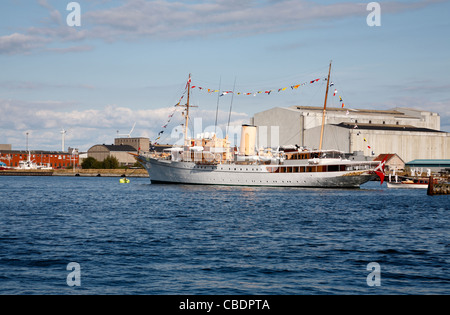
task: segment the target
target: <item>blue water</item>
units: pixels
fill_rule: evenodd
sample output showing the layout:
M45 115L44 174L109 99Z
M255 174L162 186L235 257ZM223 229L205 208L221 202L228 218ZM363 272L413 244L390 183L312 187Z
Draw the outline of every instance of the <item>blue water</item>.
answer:
M131 179L131 184L120 184L117 178L50 177L0 177L0 294L219 294L283 295L298 294L450 294L450 249L449 220L450 196L427 196L425 190L390 190L377 183L368 183L359 190L341 190L151 185L148 179ZM81 286L69 287L67 265L72 262L79 263ZM369 286L367 266L371 261L379 264L381 286Z

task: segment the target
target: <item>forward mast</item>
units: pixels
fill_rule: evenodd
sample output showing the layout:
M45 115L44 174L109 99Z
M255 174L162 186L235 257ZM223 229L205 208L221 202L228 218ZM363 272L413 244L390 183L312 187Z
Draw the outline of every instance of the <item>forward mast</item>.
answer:
M319 150L320 152L322 149L324 132L325 121L326 113L327 101L330 83L331 71L332 61L330 61L329 70L327 81L327 85L325 97L323 112L322 122L320 139Z

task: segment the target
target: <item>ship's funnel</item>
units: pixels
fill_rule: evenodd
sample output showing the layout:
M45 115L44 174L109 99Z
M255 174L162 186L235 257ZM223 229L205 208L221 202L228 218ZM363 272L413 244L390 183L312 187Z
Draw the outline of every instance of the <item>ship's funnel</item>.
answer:
M255 154L256 136L257 131L257 127L256 126L248 125L242 125L241 137L240 148L240 154L248 156L253 155Z

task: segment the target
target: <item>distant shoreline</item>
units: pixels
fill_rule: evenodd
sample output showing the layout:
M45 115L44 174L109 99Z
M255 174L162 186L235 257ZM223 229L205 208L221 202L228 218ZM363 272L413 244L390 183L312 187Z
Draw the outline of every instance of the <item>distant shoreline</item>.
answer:
M0 171L0 176L60 176L73 177L77 176L82 177L123 177L123 175L131 178L135 177L148 178L149 176L145 169L79 169L73 170L71 169L64 169L60 170L10 170Z

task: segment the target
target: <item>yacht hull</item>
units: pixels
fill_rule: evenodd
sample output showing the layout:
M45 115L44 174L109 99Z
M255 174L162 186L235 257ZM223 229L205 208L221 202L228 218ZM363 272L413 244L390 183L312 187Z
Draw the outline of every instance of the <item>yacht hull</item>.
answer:
M192 162L181 162L140 157L140 159L149 174L150 179L152 183L188 184L205 185L257 186L290 187L345 188L357 188L376 177L372 172L366 171L321 172L299 173L272 173L268 171L266 165L252 165L230 164L208 165L199 165Z

